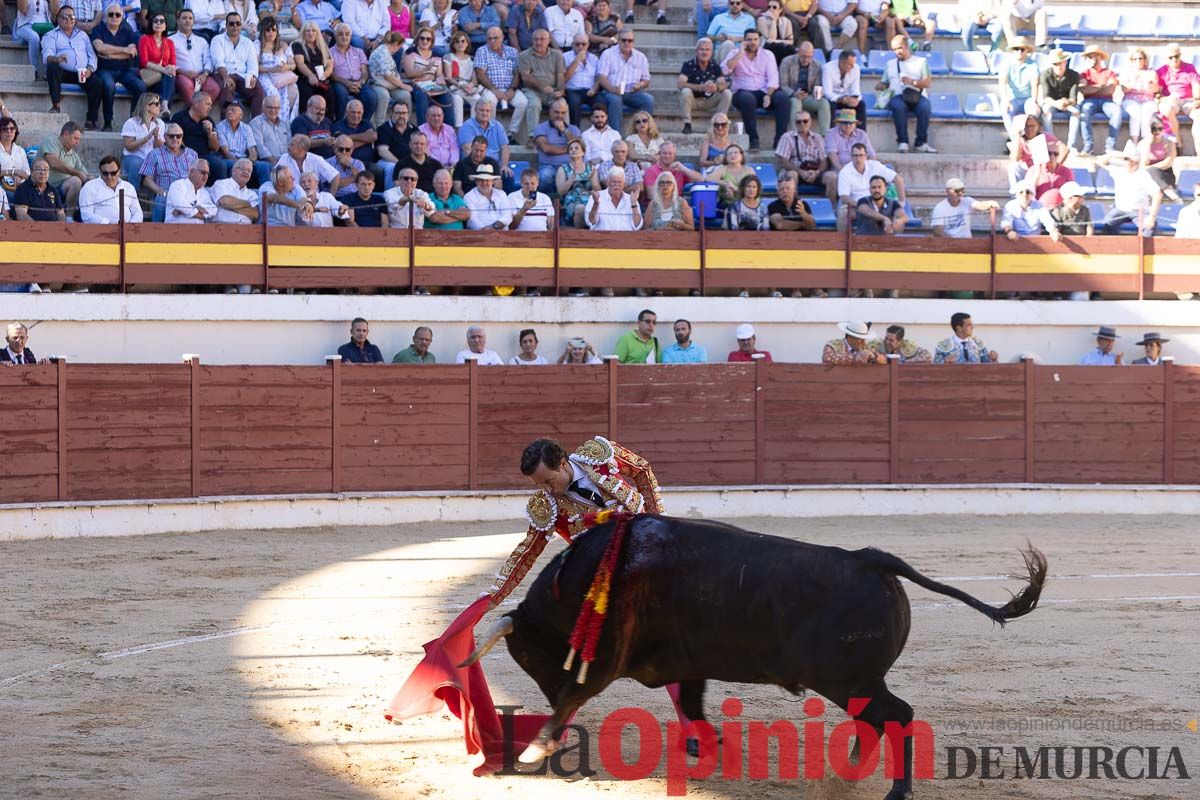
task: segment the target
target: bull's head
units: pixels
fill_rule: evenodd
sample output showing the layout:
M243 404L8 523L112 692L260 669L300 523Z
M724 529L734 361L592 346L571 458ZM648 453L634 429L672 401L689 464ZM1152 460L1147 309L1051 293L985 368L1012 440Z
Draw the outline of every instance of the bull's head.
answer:
M459 664L457 668L465 668L473 665L491 650L500 639L511 634L514 628L513 621L510 616L506 615L497 620L485 631L483 642L477 646L464 662Z

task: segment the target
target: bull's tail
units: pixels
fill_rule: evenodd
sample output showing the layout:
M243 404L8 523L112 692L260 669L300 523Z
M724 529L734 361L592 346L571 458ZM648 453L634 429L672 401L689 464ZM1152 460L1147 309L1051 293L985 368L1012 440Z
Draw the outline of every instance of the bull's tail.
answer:
M1044 555L1030 544L1021 552L1028 572L1027 584L1002 607L992 606L955 587L933 580L921 574L903 560L889 553L871 548L858 551L869 563L886 573L900 576L928 590L954 598L975 609L1002 625L1008 620L1026 615L1036 608L1047 577L1047 561Z

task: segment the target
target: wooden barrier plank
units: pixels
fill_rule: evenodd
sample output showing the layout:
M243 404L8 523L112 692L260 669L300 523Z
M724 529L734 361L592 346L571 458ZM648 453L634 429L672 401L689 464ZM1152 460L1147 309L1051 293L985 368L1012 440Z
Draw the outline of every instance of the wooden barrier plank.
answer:
M1110 386L1119 384L1146 385L1161 385L1163 381L1162 369L1097 369L1093 367L1074 365L1039 365L1034 372L1037 388L1042 389L1057 385L1064 386L1076 385L1089 386L1099 385Z
M457 424L465 426L470 418L469 406L465 404L431 404L414 407L384 405L372 406L344 404L340 414L343 427L358 425L400 425Z
M983 460L969 461L911 461L902 459L900 467L900 481L918 483L964 483L1021 482L1024 476L1024 461L1022 457L1007 459L998 454L989 454L989 458ZM1023 454L1023 450L1018 450L1019 454Z
M452 448L458 442L465 444L465 417L463 423L437 424L427 424L422 421L414 419L405 424L347 425L343 418L341 427L341 442L344 447L378 447L411 448L424 446Z
M1035 425L1035 437L1041 442L1081 441L1110 442L1145 441L1162 443L1164 436L1162 420L1147 421L1142 414L1136 411L1126 417L1103 423L1084 423L1044 422L1038 421Z
M20 474L5 479L0 485L0 503L24 503L56 500L58 495L57 468L54 474L40 475Z
M1079 424L1106 423L1116 420L1130 419L1135 409L1140 423L1162 423L1163 415L1161 404L1144 403L1123 407L1119 413L1115 413L1113 408L1100 401L1089 401L1085 402L1038 402L1036 414L1038 422Z
M23 453L19 458L6 458L0 459L0 479L5 481L22 475L37 476L53 476L57 474L57 448L46 451L39 451Z
M52 389L57 388L57 373L54 365L44 363L35 365L25 365L18 368L10 368L0 369L0 389L7 395L8 390L19 387L46 387Z
M420 448L409 448L357 446L348 446L344 445L342 449L343 469L350 467L416 467L436 464L439 468L465 466L469 460L466 446L440 446ZM509 461L514 462L519 455L515 456L509 451Z
M780 441L768 438L765 447L767 459L826 461L851 461L855 460L872 461L889 459L890 443L885 436L881 441L830 440L826 439Z
M57 431L52 425L39 430L34 430L26 427L16 428L9 430L0 430L0 454L7 455L38 452L57 452ZM5 426L10 425L11 419L6 413L5 418Z
M888 459L879 461L862 461L840 462L832 461L810 462L767 462L767 483L825 484L830 483L863 483L882 484L888 481L890 466Z
M351 466L344 460L342 492L416 490L435 489L466 490L468 481L468 465L437 466L429 465L367 467Z
M1137 462L1126 461L1110 462L1092 460L1085 463L1073 462L1040 462L1035 465L1033 481L1040 483L1070 483L1155 484L1159 482L1161 475L1161 457L1153 461Z
M207 471L243 471L268 472L299 470L329 470L331 462L331 451L329 446L316 448L288 447L277 447L267 450L230 448L202 450L200 454L201 469Z
M1052 382L1038 385L1037 390L1038 403L1048 402L1087 403L1108 405L1113 412L1112 406L1143 404L1155 404L1161 406L1164 394L1162 383L1150 384L1132 384L1124 383L1102 384L1069 384ZM1113 413L1124 416L1130 409L1122 409Z
M909 401L904 398L902 388L899 413L902 425L910 421L926 421L969 422L981 419L996 420L1024 420L1025 404L1024 399L1003 401L986 398L979 400L939 401L935 400L921 401Z
M200 478L200 495L234 495L326 493L328 489L329 471L328 466L321 469L279 469L275 468L260 470L233 470L219 469L214 471L202 470Z
M988 419L977 421L908 421L901 428L901 441L931 441L964 442L1003 440L1024 441L1024 427L1023 420L1017 419L996 420Z
M1016 438L986 439L967 441L931 440L923 441L902 441L899 446L900 457L902 461L941 462L951 462L959 464L959 469L965 472L970 472L973 464L988 463L995 460L1023 459L1025 443L1023 436Z
M1110 461L1146 462L1154 461L1161 470L1163 441L1098 439L1071 441L1045 441L1035 440L1035 463L1064 463L1083 466L1091 462ZM1159 483L1160 475L1151 482Z

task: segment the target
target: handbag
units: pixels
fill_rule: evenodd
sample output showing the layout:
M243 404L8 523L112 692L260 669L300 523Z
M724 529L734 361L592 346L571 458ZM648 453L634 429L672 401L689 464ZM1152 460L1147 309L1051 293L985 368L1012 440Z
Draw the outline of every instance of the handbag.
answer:
M139 69L139 76L143 83L148 87L158 84L163 77L164 73L144 67Z
M879 110L887 110L894 93L892 89L884 89L877 92L875 99L875 108Z
M921 91L911 86L905 88L902 93L902 100L910 110L915 111L922 97Z

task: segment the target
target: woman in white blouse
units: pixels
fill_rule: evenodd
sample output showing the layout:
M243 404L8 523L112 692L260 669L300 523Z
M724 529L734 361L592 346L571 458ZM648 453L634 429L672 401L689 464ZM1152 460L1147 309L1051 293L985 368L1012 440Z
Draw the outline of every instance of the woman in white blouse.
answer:
M0 118L0 188L10 195L30 174L30 170L26 150L15 141L19 135L19 128L15 120L6 114Z
M272 15L262 20L258 45L259 55L259 72L263 79L264 90L267 94L281 97L282 118L288 123L298 112L299 90L295 56L291 48L279 35L279 25Z
M139 175L142 164L152 149L164 145L165 124L159 117L161 106L161 97L153 92L144 92L140 97L134 113L124 124L121 131L124 148L121 165L125 178L136 185L141 182Z
M538 338L533 328L521 330L519 334L520 352L509 360L509 365L547 365L548 361L545 357L537 354Z
M51 6L51 0L17 0L17 12L12 29L13 41L27 45L30 64L35 68L35 80L43 80L45 76L45 68L41 52L41 37L46 31L41 34L34 30L34 25L46 25L50 24L52 14L57 16L58 2Z

